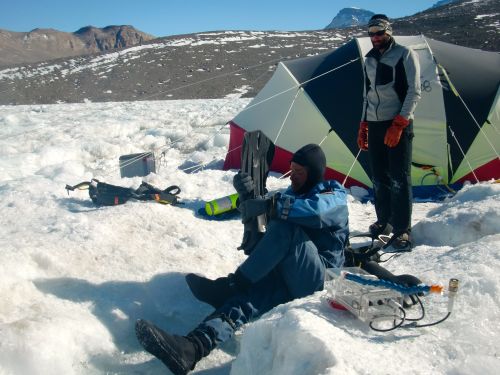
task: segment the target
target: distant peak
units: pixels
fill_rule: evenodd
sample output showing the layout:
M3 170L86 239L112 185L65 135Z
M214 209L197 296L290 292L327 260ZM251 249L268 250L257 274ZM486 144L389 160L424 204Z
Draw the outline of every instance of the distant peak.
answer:
M53 32L57 32L59 31L52 28L36 28L31 30L27 33L42 33Z
M346 8L342 8L339 12L339 14L345 12L349 12L347 11L353 10L357 11L358 10L362 10L363 12L363 9L358 7L344 7Z
M80 28L74 33L77 34L81 34L94 30L98 29L98 28L91 25Z
M338 13L333 19L331 23L325 27L325 29L344 28L363 25L367 24L369 20L375 13L370 11L355 7L342 8Z
M131 29L136 29L131 25L109 25L105 27L104 26L103 30L118 29L128 28Z
M94 32L98 31L103 32L107 32L117 30L127 29L136 30L132 25L109 25L102 28L97 27L90 25L81 28L75 32L73 33L76 34L84 34L90 32Z

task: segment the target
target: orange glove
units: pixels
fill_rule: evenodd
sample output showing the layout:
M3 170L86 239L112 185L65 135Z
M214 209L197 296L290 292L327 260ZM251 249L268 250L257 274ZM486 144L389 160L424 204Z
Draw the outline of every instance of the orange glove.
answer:
M363 151L367 151L368 149L368 122L364 121L362 121L359 126L357 142L359 148Z
M391 126L387 130L384 139L384 144L391 148L397 146L400 140L403 129L409 125L410 121L402 116L398 114L393 120Z

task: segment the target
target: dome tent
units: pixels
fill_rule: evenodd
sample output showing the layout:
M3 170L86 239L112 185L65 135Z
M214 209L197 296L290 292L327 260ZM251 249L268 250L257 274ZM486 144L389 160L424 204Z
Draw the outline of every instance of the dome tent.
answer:
M364 84L363 71L363 57L371 48L370 38L356 38L337 49L315 56L281 62L270 80L246 108L230 122L230 142L224 168L239 168L240 158L239 147L245 131L261 130L276 144L276 153L270 169L282 173L288 172L291 155L303 145L309 143L320 143L327 157L327 177L343 181L347 175L346 186L371 186L368 156L362 152L358 158L357 133L362 110ZM423 187L457 183L469 180L476 182L500 177L500 161L497 153L500 148L500 106L499 102L500 54L451 45L421 36L394 37L398 43L412 48L418 55L421 67L422 97L415 112L412 169L412 180L415 194Z

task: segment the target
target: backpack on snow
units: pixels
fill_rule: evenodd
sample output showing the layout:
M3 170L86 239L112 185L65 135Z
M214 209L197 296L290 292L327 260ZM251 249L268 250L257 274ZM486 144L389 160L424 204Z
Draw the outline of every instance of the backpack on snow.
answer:
M181 191L178 186L173 185L163 190L157 188L143 181L138 189L126 188L101 182L97 179L93 179L89 182L83 182L73 186L67 185L65 187L68 192L77 189L83 190L88 188L90 197L94 204L101 206L110 206L122 204L126 202L130 199L145 201L153 200L159 203L176 205L180 203L177 196Z

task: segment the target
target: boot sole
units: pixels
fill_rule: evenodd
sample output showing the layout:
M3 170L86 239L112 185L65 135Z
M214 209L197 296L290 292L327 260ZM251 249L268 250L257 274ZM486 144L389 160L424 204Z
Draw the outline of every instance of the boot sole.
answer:
M163 364L171 370L174 375L186 375L190 370L186 368L176 354L176 353L168 344L160 340L156 327L148 322L143 320L138 320L135 327L136 337L145 350L157 358L161 360Z
M411 247L398 248L400 249L391 246L390 244L387 248L382 247L381 250L382 251L385 253L401 253L410 252L412 251L412 247L410 246Z

